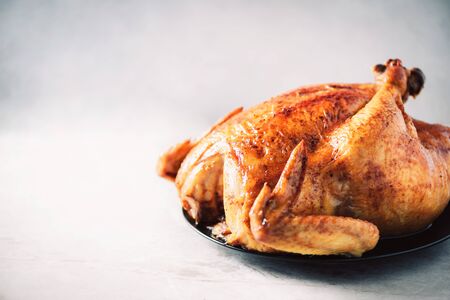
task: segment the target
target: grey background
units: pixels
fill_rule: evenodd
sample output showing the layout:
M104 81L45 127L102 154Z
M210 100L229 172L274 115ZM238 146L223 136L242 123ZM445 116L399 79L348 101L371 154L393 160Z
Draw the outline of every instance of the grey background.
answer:
M372 263L337 266L310 266L260 260L225 251L195 235L182 220L175 187L155 176L156 159L166 148L187 137L196 137L227 112L240 105L247 107L285 91L306 84L328 82L372 82L370 66L398 56L409 67L420 67L427 76L426 87L417 99L409 101L406 108L410 115L428 122L450 124L450 111L447 98L449 88L450 6L448 1L167 1L161 3L149 1L1 1L0 11L0 299L134 299L167 298L207 299L243 297L311 299L318 298L450 298L450 246L448 242L413 255Z

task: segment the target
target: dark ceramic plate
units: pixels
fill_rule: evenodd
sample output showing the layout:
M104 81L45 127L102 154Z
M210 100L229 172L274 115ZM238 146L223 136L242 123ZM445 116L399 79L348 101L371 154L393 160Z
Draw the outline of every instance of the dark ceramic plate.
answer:
M350 257L333 255L323 256L318 256L284 253L265 253L247 250L241 247L228 245L223 240L217 239L211 235L211 231L207 226L197 225L188 215L184 210L183 214L185 218L195 231L204 237L220 245L230 249L258 256L279 259L302 262L336 263L345 262L355 262L383 258L408 253L426 248L437 244L444 241L450 237L450 207L449 205L435 222L423 231L413 234L397 237L391 237L381 238L376 247L372 250L365 253L360 257Z

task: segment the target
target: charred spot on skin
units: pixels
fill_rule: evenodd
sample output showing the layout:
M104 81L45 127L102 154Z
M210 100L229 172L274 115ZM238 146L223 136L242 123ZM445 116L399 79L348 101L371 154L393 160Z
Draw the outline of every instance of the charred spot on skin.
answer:
M159 174L160 176L172 181L175 181L177 174L178 173L168 171L164 172L165 171L161 171Z
M386 63L386 65L395 66L400 66L402 65L402 61L399 59L389 59Z
M269 174L269 169L267 165L265 164L263 164L262 167L264 175L264 178L267 178Z
M353 88L349 85L341 84L328 84L327 86L328 88L337 89L350 89Z
M303 139L306 143L306 144L308 151L313 152L317 146L320 140L319 137L310 135L306 135L308 136L303 137Z
M373 163L369 163L367 167L367 171L364 176L364 179L369 180L377 180L385 177L385 175L381 167Z
M386 68L386 66L382 64L378 64L374 66L373 70L377 73L381 74L385 72Z
M414 68L410 70L410 74L408 78L407 85L408 93L413 97L417 96L419 94L423 87L425 82L425 76L423 72L418 68Z
M276 209L277 205L276 201L273 200L275 199L270 198L266 203L265 208L271 210Z
M379 209L381 202L385 197L385 191L389 190L393 191L392 186L386 180L386 176L381 167L373 163L369 163L367 166L367 170L363 177L363 178L367 183L369 193L373 196L371 197L372 201L372 206L375 210Z
M339 165L339 173L337 174L338 176L338 181L341 182L346 182L351 178L348 172L344 166L343 165Z
M294 111L294 107L284 107L281 111L281 112L285 117L289 117L292 113Z

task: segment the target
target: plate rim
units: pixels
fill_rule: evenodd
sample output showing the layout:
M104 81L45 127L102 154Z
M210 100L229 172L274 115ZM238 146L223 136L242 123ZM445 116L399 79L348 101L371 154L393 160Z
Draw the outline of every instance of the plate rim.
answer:
M256 257L264 257L272 259L310 263L342 263L368 261L403 255L422 250L436 245L445 241L450 238L450 231L443 236L426 244L399 251L395 251L390 253L385 253L377 255L366 256L356 257L336 255L307 255L294 253L278 252L262 252L251 250L236 246L230 245L220 240L213 237L202 231L200 226L196 225L195 223L184 209L181 209L184 219L197 234L213 242L230 250L234 250L243 253L249 254ZM445 218L447 214L450 214L450 205L447 206L437 219L432 224L440 223ZM407 236L410 237L419 234L426 234L429 228L434 227L431 225L425 229L415 234ZM403 237L395 238L390 237L389 239L401 239ZM381 239L378 243L383 241ZM369 251L365 253L371 253Z

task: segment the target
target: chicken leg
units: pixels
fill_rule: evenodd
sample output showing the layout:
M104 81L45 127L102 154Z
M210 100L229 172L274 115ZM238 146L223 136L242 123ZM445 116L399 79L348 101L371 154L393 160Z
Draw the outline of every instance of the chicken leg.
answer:
M375 247L379 237L379 233L376 226L368 222L347 217L320 215L297 216L290 213L290 208L299 195L305 173L306 154L303 140L292 152L279 180L273 191L266 183L256 199L250 212L251 230L256 240L271 248L282 251L305 254L351 254L357 256Z

